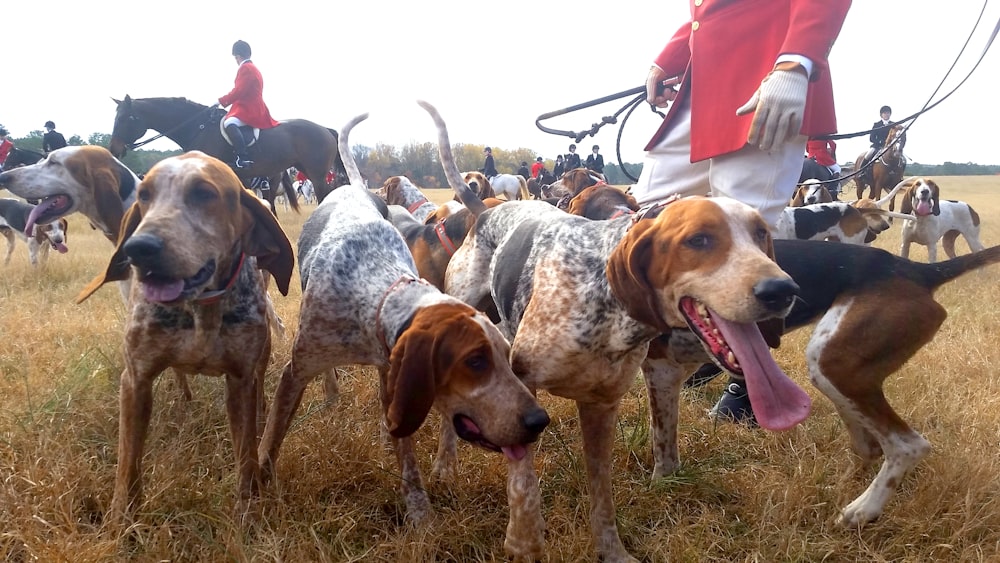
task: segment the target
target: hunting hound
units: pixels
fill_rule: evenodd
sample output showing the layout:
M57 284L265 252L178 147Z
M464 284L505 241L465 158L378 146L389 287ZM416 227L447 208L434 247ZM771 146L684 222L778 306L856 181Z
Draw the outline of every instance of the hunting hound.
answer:
M419 279L413 258L398 231L386 219L386 204L365 189L348 145L349 133L366 115L350 121L340 133L340 149L351 183L328 194L304 225L297 249L303 290L298 328L289 362L284 368L258 452L265 483L274 475L279 450L308 381L333 366L358 363L376 366L380 374L383 419L397 455L408 520L419 522L431 514L431 506L422 484L411 435L421 426L433 405L461 438L514 460L523 459L550 419L509 367L509 343L485 315Z
M235 173L222 162L195 150L157 163L138 186L136 201L125 215L115 251L104 274L94 279L77 297L80 303L105 283L134 277L129 298L124 343L125 369L121 376L120 397L118 467L111 507L112 521L125 519L142 499L141 460L152 408L154 380L168 366L183 374L225 375L226 403L238 474L237 512L243 514L258 487L257 418L263 410L263 380L271 349L267 295L260 269L273 275L280 293L287 294L294 258L290 244L269 209L242 185Z

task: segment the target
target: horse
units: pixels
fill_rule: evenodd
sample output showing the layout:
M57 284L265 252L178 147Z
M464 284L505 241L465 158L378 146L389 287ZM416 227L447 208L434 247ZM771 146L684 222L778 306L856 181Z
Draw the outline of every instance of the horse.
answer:
M519 200L523 199L526 200L531 198L527 188L526 180L522 177L518 175L508 174L499 174L489 179L490 184L496 196L503 194L507 201Z
M859 155L855 163L855 169L862 171L854 177L857 188L857 198L862 199L865 188L870 188L870 199L877 200L881 197L882 193L889 191L902 180L906 165L903 149L906 141L906 133L903 125L895 124L890 128L884 145L878 151L884 151L881 157L869 165L867 169L863 168L868 151ZM894 210L895 197L890 202L889 207L890 211Z
M185 151L198 150L223 161L232 161L233 150L222 133L220 122L226 111L216 107L208 107L180 97L167 97L134 99L126 95L123 101L115 100L117 108L109 149L112 154L121 159L127 149L142 145L135 142L150 129L172 140ZM333 190L333 186L324 181L329 170L334 170L340 185L345 185L347 176L337 149L338 135L336 131L302 119L282 121L277 127L260 130L259 137L251 147L256 162L248 168L235 168L235 172L248 187L253 178L267 178L272 187L284 182L282 175L290 166L294 166L312 180L320 200ZM262 195L273 205L276 190L263 190ZM294 209L298 209L297 198L289 201Z
M0 168L0 172L27 165L34 164L46 156L42 153L26 149L16 147L12 147L7 157Z
M820 164L813 158L805 157L803 163L802 169L798 183L801 184L810 179L819 180L827 189L834 198L837 198L840 191L839 175L835 175L828 167Z

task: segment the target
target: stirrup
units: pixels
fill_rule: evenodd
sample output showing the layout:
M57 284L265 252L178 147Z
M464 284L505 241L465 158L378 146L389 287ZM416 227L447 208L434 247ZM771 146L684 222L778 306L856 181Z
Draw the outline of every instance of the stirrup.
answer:
M246 157L242 157L237 155L235 162L235 168L247 168L253 166L254 161Z

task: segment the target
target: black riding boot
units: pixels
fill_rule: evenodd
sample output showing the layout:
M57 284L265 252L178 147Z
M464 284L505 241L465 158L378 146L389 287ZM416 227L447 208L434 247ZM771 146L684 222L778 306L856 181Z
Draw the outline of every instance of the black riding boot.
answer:
M247 141L243 133L242 128L236 125L229 125L225 128L229 136L236 155L235 164L235 168L246 168L251 166L255 163L250 158L248 154Z

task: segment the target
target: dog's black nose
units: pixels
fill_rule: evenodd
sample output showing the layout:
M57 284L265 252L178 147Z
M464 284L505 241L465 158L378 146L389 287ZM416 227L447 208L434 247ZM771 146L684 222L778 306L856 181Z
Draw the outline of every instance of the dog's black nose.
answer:
M148 234L139 234L131 237L124 243L123 250L132 263L139 265L148 264L152 261L157 261L164 249L164 242L160 237Z
M522 421L526 429L536 434L540 434L548 425L550 423L550 419L546 411L541 408L533 409L523 416Z
M753 289L755 297L769 310L774 311L780 311L787 308L792 304L794 299L799 293L799 286L790 278L768 278L756 284Z

